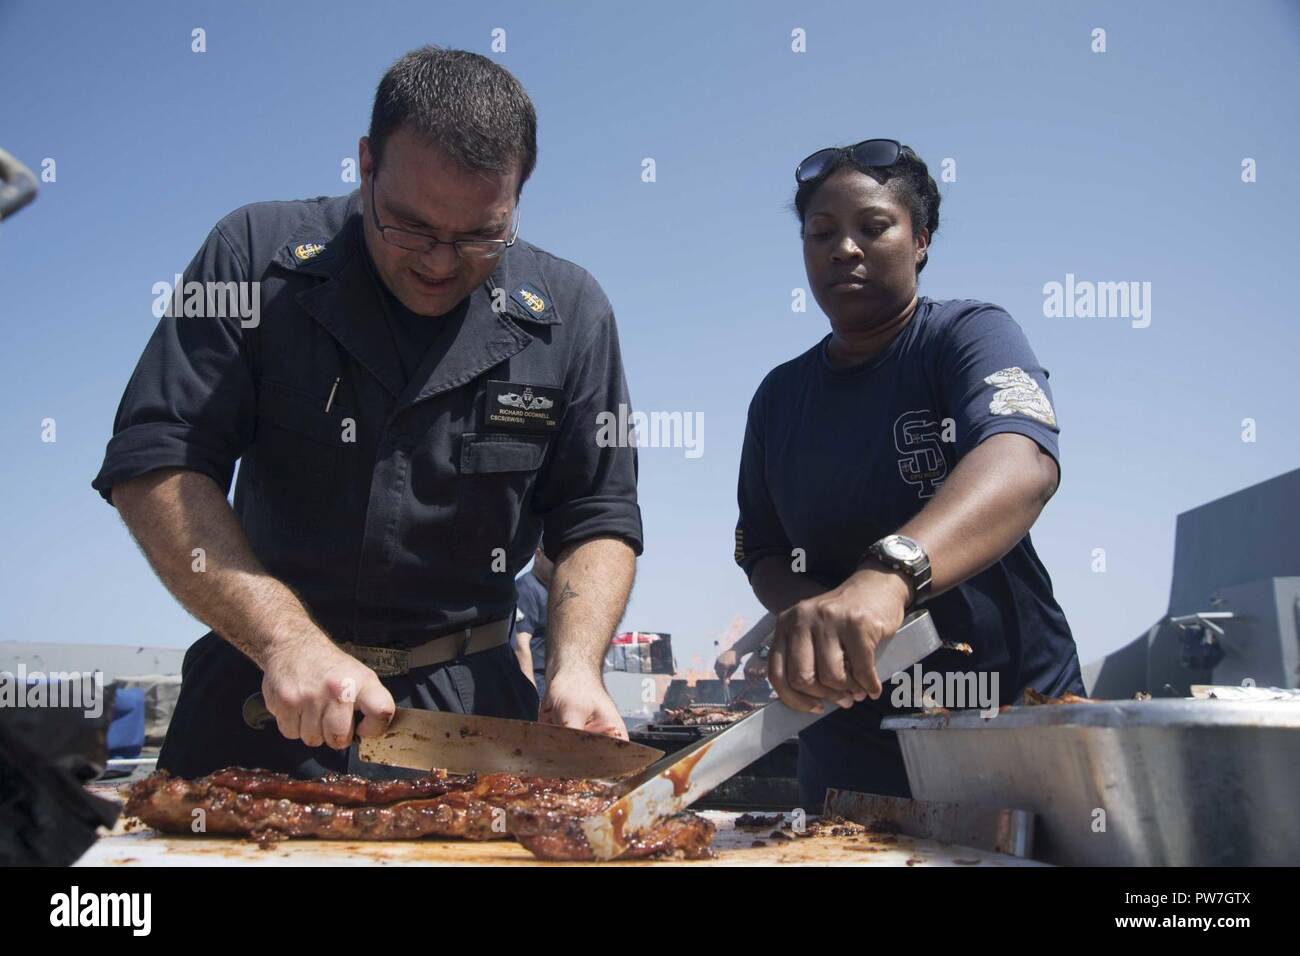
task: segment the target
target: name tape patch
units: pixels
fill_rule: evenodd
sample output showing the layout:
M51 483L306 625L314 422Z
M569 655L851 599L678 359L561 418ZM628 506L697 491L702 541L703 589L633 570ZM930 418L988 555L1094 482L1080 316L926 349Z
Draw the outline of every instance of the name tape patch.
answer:
M487 381L485 421L491 427L528 431L549 432L557 430L564 403L561 388L497 381Z

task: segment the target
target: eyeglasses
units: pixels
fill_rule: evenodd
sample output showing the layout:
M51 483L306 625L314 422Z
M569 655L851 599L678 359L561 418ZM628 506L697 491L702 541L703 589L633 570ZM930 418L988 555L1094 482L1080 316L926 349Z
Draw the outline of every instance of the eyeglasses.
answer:
M859 166L878 167L893 166L898 160L902 151L902 145L894 139L869 139L848 147L833 147L820 150L806 157L795 169L796 182L802 185L820 178L840 156L847 154L851 160Z
M515 243L519 227L519 215L517 206L513 226L509 239L440 240L430 235L381 224L378 218L375 197L375 182L376 176L372 175L370 206L375 227L385 241L405 250L422 253L430 252L442 243L452 245L460 259L491 259L499 257L506 249Z

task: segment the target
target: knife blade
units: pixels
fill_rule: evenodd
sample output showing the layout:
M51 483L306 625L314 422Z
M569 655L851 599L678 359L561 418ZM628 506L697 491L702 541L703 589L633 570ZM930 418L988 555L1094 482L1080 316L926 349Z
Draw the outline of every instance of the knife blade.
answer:
M458 773L484 773L497 772L567 778L616 778L639 772L663 756L660 750L610 736L555 725L502 718L402 708L397 708L390 726L380 736L359 738L359 758L367 762L425 770L441 768Z
M425 771L441 768L453 773L505 773L568 778L615 778L634 774L663 757L663 751L624 740L572 728L527 721L398 707L386 731L378 737L355 737L359 758L364 762ZM275 721L258 692L245 700L242 712L246 725L261 730Z
M430 771L438 767L457 773L493 773L526 774L538 777L599 778L623 777L644 769L663 756L663 750L604 735L552 724L429 710L397 709L387 730L377 737L360 737L359 756L363 761Z
M623 795L602 813L583 818L579 823L597 859L612 860L628 848L630 839L688 807L724 781L837 708L827 700L824 712L812 713L794 710L775 700L718 733L708 736L654 763L624 785ZM876 671L882 682L917 663L943 645L927 610L909 613L899 631L876 647Z

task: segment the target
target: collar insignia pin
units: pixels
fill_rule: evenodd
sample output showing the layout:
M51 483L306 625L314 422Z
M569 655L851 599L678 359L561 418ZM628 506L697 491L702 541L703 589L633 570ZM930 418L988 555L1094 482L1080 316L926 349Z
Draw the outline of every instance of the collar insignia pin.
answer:
M538 295L527 289L521 289L520 294L530 309L535 312L540 313L544 311L546 307L545 301Z

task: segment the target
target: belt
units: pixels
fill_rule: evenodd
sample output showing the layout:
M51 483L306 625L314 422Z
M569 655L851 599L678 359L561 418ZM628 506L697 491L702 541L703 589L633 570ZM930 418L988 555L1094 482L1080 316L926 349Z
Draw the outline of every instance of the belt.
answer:
M392 648L369 646L352 642L342 642L337 645L347 653L368 666L380 677L404 675L413 669L435 666L509 643L511 623L508 618L440 635L425 643L409 648Z

